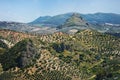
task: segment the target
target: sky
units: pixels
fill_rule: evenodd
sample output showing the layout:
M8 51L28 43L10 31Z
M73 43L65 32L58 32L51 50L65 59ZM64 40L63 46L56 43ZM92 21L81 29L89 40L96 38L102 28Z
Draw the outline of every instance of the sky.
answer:
M52 16L56 15L61 14L72 12L76 12L85 14L92 13L102 12L107 13L115 13L120 14L120 8L119 10L120 0L0 0L0 21L8 21L23 22L25 23L30 22L41 16Z

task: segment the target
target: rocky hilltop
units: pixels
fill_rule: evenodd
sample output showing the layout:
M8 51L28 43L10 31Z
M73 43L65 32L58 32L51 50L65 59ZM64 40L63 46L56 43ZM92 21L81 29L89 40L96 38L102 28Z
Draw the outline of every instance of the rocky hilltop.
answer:
M90 29L91 28L92 30L91 24L90 24L86 21L77 13L73 13L73 15L69 18L68 18L64 24L59 26L58 25L58 29L60 29L60 31L69 33L72 34L70 33L75 33L79 30Z
M66 21L61 27L61 28L68 27L78 26L81 27L88 27L90 25L77 13L73 13L73 15L68 19Z

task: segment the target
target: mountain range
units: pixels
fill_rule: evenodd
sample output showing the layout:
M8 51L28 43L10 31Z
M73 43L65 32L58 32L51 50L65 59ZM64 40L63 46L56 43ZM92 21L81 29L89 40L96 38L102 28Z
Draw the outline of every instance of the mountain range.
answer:
M60 32L72 33L72 34L78 31L79 30L87 29L91 29L96 30L103 33L110 33L119 35L120 31L120 16L119 14L107 13L102 13L88 14L72 13L66 13L68 14L63 14L54 16L52 17L50 16L40 17L32 22L28 23L11 22L8 22L4 21L0 22L0 28L3 29L7 29L23 32L37 33L42 34L50 34L52 33L62 31Z
M120 24L120 14L110 13L102 13L88 14L82 14L78 13L76 13L81 15L79 16L81 16L88 22L94 24L98 23L99 24L103 24L107 23L114 24ZM67 19L71 17L73 13L65 13L67 14L62 14L54 16L46 16L40 17L35 20L30 23L32 24L36 24L46 25L50 25L54 26L52 25L57 26L62 25Z

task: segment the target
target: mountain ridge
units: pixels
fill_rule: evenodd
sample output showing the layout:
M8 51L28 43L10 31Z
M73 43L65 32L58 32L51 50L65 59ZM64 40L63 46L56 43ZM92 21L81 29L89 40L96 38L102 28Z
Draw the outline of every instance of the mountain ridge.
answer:
M119 22L120 18L120 14L112 13L104 13L98 12L100 13L87 14L83 14L79 13L85 20L91 23L96 23L97 22L98 23L109 23L116 24L120 24L120 20ZM40 23L42 24L46 23L44 24L48 23L54 25L60 25L64 23L74 12L73 13L71 12L72 13L67 13L54 16L49 16L49 19L47 19L44 17L42 17L45 21L41 22L42 21L38 19L41 19L41 17L37 18L37 19L30 23L33 24L34 24L35 21L38 25ZM94 19L97 17L101 18L99 19ZM108 19L114 19L114 20L109 21L111 20ZM117 17L115 19L113 17ZM37 23L37 21L39 21L39 23ZM103 20L106 19L105 21ZM95 22L93 21L97 21ZM59 22L60 21L62 22Z

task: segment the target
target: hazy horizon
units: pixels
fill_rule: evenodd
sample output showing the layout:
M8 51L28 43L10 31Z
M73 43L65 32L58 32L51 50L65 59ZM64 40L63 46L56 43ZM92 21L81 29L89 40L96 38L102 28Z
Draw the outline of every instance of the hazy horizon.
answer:
M120 11L118 7L120 3L120 1L116 0L91 0L93 1L89 0L59 0L29 0L1 0L0 3L0 11L1 9L0 16L0 21L10 21L23 22L27 23L25 22L30 22L37 18L41 16L51 16L55 15L68 13L72 12L76 12L84 14L93 13L101 12L104 13L115 13L120 14Z

